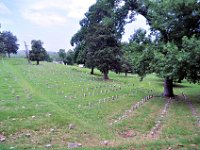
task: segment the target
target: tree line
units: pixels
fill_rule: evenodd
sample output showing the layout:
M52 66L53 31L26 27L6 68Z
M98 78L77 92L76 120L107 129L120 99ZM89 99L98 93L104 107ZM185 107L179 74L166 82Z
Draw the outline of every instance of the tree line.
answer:
M71 45L76 47L74 49L76 56L76 62L80 61L90 68L92 74L94 68L99 69L103 74L104 81L108 79L108 72L111 70L117 72L121 72L123 67L131 70L140 76L141 80L148 74L155 73L164 79L164 96L173 97L173 82L176 81L180 82L185 79L193 83L199 83L200 79L200 9L200 1L196 0L189 0L185 1L181 0L139 0L97 0L95 4L91 6L85 14L85 16L79 23L81 27L80 30L75 33L71 40ZM140 29L135 32L127 43L122 43L121 41L124 30L126 24L134 21L136 15L141 15L146 18L147 23L150 27L150 33L148 36L145 30Z
M60 59L66 64L80 63L91 69L91 74L94 74L94 68L98 69L102 72L104 81L109 79L109 71L114 71L117 73L123 72L127 73L130 72L138 74L141 78L141 80L148 74L154 73L158 76L164 78L164 96L170 97L174 97L173 86L174 81L180 82L185 79L192 83L200 83L200 0L189 0L185 1L181 0L129 0L97 0L95 4L93 4L85 14L85 16L79 23L81 28L74 35L71 39L71 45L76 47L72 50L66 52L62 48L59 52ZM125 25L134 21L136 15L141 15L146 18L146 22L150 27L150 35L145 30L141 29L134 32L127 43L121 42ZM11 53L16 53L18 49L17 38L10 32L4 31L0 33L0 54L7 54L9 57ZM29 54L31 60L36 61L38 65L40 61L49 57L43 47L43 43L39 40L32 40L31 44L32 49Z
M18 41L17 38L12 32L8 31L0 31L0 55L5 56L7 55L10 59L10 55L13 54L17 54L17 52L19 48L19 44L16 42ZM27 59L38 62L37 63L37 65L39 65L39 61L52 61L46 50L45 50L43 46L43 42L40 40L32 40L31 43L31 48L30 52L26 53L27 57Z

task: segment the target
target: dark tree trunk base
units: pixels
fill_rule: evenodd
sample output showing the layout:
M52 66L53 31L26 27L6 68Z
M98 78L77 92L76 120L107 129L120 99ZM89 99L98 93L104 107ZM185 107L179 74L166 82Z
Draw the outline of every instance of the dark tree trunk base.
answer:
M171 79L168 78L170 77L166 77L164 81L164 94L162 94L166 97L174 97L173 88L173 80Z
M37 65L39 65L39 61L37 61Z
M91 70L90 74L93 75L94 75L94 68L91 68Z
M181 83L182 83L182 80L179 80L176 82Z
M129 76L128 75L127 71L126 73L125 71L125 77Z
M103 75L103 80L109 80L108 73L109 72L104 72Z

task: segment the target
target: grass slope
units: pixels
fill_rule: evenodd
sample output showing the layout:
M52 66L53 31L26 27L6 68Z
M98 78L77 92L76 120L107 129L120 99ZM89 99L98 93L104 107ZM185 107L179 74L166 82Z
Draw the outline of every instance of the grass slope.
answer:
M156 96L160 96L163 89L162 80L152 75L147 76L142 83L136 75L130 75L126 77L123 75L117 75L111 72L110 75L111 80L106 82L102 81L100 72L95 70L96 75L93 76L89 75L90 70L73 66L66 66L44 62L39 65L28 65L25 59L13 58L0 61L0 135L6 136L6 141L0 144L0 149L45 149L45 144L51 144L53 149L66 149L69 142L79 142L84 146L79 149L129 149L133 148L138 149L166 149L170 147L174 149L186 149L191 148L198 149L200 145L200 134L196 116L193 115L191 110L187 103L183 100L181 94L185 93L198 112L197 116L200 116L199 85L190 84L185 81L180 85L176 85L175 92L179 96L179 100L173 100L169 107L168 112L162 123L158 137L152 138L147 136L155 125L159 117L166 102L165 98L159 97L155 97L131 113L128 118L111 125L111 123L121 116L135 104L152 92ZM101 143L105 140L109 141L108 147ZM76 125L74 129L69 129L70 124ZM129 132L132 135L128 136Z

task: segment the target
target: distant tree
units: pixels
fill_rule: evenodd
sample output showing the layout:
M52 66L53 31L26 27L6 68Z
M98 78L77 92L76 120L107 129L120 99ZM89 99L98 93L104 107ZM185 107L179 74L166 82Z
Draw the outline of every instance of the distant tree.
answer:
M130 73L131 72L132 74L133 70L133 66L132 65L127 59L123 58L121 61L121 66L120 64L121 72L125 73L125 76L127 76L129 72Z
M4 48L3 35L1 31L0 32L0 55L6 54L5 53Z
M68 65L73 65L74 63L74 51L70 50L68 52L67 50L66 57L66 61Z
M10 55L11 53L16 54L19 47L19 44L17 44L17 37L12 34L11 32L7 31L2 31L4 32L0 33L0 53L8 54L9 59L10 57Z
M65 65L67 64L66 56L66 53L64 49L60 49L58 53L59 56L61 60L61 62L62 60Z
M134 73L137 73L141 78L141 80L147 75L145 74L152 73L152 70L150 69L151 61L153 60L154 56L152 53L151 48L152 43L150 39L151 38L147 36L147 34L146 30L142 29L139 29L135 31L135 32L131 37L127 46L126 44L126 52L128 56L129 60L133 66L134 70L133 68Z
M133 67L134 69L134 67L132 59L132 55L130 51L130 48L129 43L125 42L122 42L121 45L121 47L120 47L122 51L123 54L120 59L119 73L123 72L123 74L124 72L126 77L128 73L133 73L134 71Z
M45 59L44 60L48 62L52 62L53 60L52 56L51 58L50 56L47 52Z
M44 61L47 56L47 52L46 51L43 47L42 44L43 46L43 42L39 40L32 40L31 43L32 47L31 45L32 50L30 52L30 60L38 62L37 63L37 65L39 65L39 61Z

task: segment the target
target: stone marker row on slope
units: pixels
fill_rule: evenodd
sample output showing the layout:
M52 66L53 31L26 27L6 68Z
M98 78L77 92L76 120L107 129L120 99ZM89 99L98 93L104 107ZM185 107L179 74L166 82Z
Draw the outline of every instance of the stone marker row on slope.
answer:
M164 118L166 117L167 113L168 110L171 103L171 99L168 99L159 117L156 122L154 127L151 129L150 134L152 136L156 136L154 135L158 134L159 129L160 129Z
M197 121L197 125L200 126L200 116L198 116L197 110L193 105L192 103L184 93L182 93L182 95L185 101L189 107L191 111L193 116L196 117Z
M153 95L149 95L145 97L146 98L140 99L142 100L136 103L137 104L132 105L131 109L127 110L122 116L117 119L112 123L109 125L113 125L114 123L118 123L118 122L123 120L129 116L129 114L133 113L132 112L140 107L146 102L153 98Z

